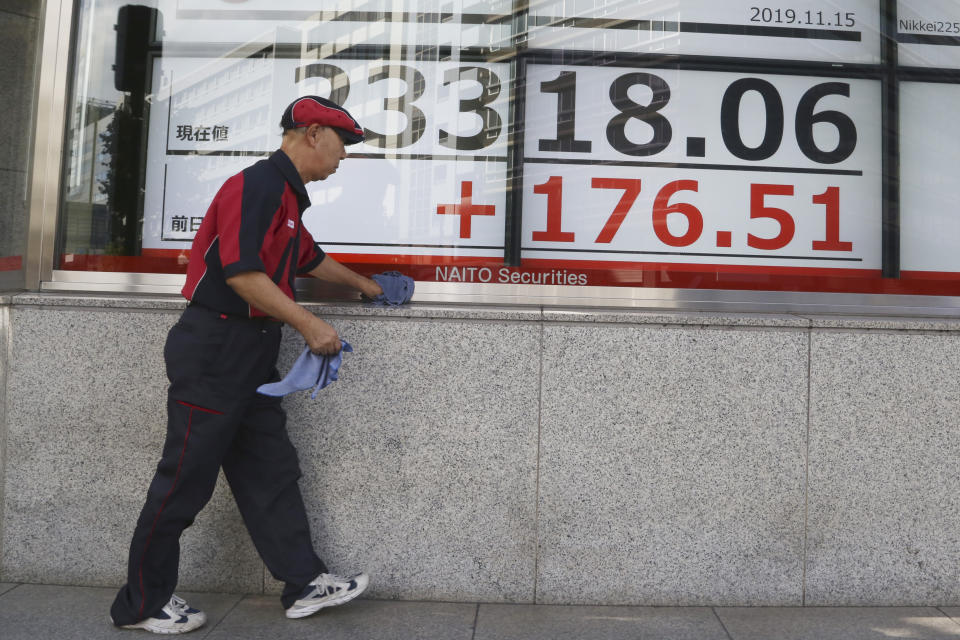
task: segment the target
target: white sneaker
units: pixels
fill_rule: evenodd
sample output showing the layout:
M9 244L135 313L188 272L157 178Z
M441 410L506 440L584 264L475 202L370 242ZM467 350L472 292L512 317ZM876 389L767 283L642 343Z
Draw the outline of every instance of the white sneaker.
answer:
M185 633L201 627L206 621L206 616L202 611L189 607L183 599L174 595L156 616L147 618L137 623L129 625L124 625L120 628L129 629L142 629L150 632L162 634L170 634Z
M300 618L308 616L323 608L339 605L347 602L358 596L367 588L369 581L368 575L362 573L346 578L337 576L332 574L322 573L305 587L294 604L286 610L286 618Z

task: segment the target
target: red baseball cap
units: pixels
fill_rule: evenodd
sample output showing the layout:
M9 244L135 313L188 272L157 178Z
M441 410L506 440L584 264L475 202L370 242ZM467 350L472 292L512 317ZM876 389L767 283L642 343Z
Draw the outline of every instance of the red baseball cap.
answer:
M346 144L354 144L364 141L364 133L362 128L346 109L327 99L312 95L301 97L293 101L285 110L282 116L280 124L284 131L296 128L305 127L315 124L332 127L337 131Z

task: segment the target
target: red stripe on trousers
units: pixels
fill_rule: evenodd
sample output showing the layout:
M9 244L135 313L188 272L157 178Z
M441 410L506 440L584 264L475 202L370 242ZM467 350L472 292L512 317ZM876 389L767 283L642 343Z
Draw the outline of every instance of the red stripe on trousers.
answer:
M218 415L223 415L223 412L212 409L207 408L196 405L183 401L178 400L177 403L189 408L194 409L213 414Z
M192 417L194 409L205 410L183 402L179 403L191 409L188 418L188 425L173 484L162 501L160 509L155 517L149 536L148 536L138 569L139 585L141 593L141 604L138 613L138 617L142 618L145 605L145 591L143 583L143 566L148 549L158 521L165 507L166 503L176 486L181 470L192 425Z

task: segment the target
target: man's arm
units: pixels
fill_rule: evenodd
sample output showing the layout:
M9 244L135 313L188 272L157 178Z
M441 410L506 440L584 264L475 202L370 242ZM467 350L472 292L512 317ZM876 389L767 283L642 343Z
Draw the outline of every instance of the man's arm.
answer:
M280 289L263 271L246 271L226 279L227 284L244 300L267 314L292 326L304 337L311 350L316 354L335 355L341 348L341 343L336 331L331 325L316 316L284 294Z
M369 298L373 298L383 293L382 287L373 280L358 274L326 254L320 264L308 273L312 276L328 282L347 285L359 290Z

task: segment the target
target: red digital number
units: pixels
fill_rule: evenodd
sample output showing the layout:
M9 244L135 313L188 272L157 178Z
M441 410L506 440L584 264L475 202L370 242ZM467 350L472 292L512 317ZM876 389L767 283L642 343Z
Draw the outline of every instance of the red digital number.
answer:
M792 216L785 210L766 206L765 197L769 195L776 196L792 196L795 188L791 185L751 184L751 198L750 219L767 218L775 220L781 226L778 234L770 239L748 234L747 245L753 248L764 250L776 250L787 246L793 238L795 233L795 223Z
M573 232L562 232L562 176L551 176L546 183L535 185L533 190L535 194L547 195L547 229L543 231L533 231L532 236L533 241L565 242L575 242L575 236Z
M703 229L703 217L700 211L694 206L688 203L677 203L671 206L668 201L674 194L680 191L698 191L698 182L693 180L679 180L667 184L660 190L655 199L653 211L653 227L656 235L665 244L672 247L683 247L691 245L699 239ZM677 213L687 217L688 227L686 233L680 236L675 236L671 233L667 224L668 216L673 213Z
M700 210L692 204L684 202L670 203L671 197L682 191L699 192L699 182L695 180L677 180L667 184L658 192L654 202L652 214L653 229L660 242L671 247L687 247L698 241L704 232L704 218ZM794 185L768 184L750 184L750 219L769 219L775 221L779 229L774 237L765 237L747 233L747 245L752 248L769 251L783 249L795 238L796 222L787 210L767 205L767 196L795 196ZM595 239L594 244L607 244L613 241L641 192L642 179L594 177L590 182L593 189L620 189L623 194ZM534 186L534 193L547 196L547 213L546 230L532 232L533 241L562 242L575 242L575 232L562 231L562 199L563 177L551 176L546 182ZM813 196L813 203L824 205L826 212L825 239L813 241L813 249L819 251L853 251L853 242L840 240L840 200L839 187L828 187L824 193ZM685 217L687 224L686 231L678 236L671 231L667 221L673 213ZM731 231L717 231L717 247L731 247Z
M853 243L848 241L840 241L839 236L840 215L839 202L839 187L829 187L824 193L814 196L812 201L816 204L823 204L826 208L826 240L813 241L812 246L813 250L832 251L853 251Z
M624 193L595 241L597 243L611 243L623 222L627 214L641 192L641 179L593 178L591 185L594 189L622 189Z

